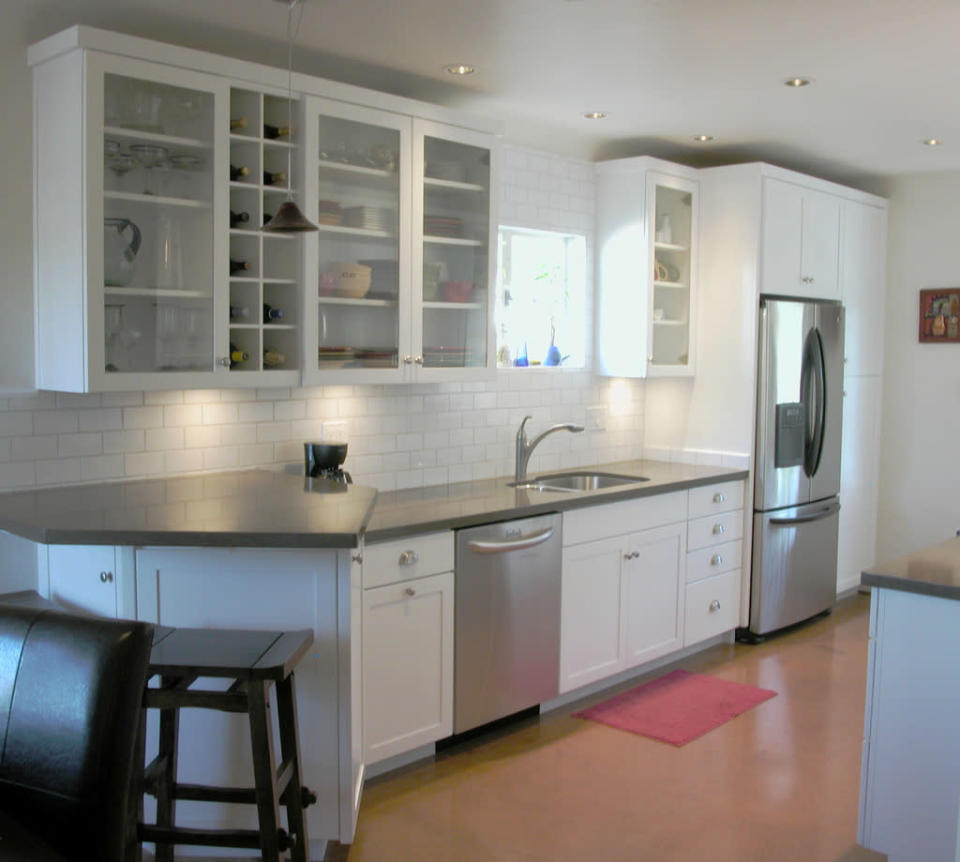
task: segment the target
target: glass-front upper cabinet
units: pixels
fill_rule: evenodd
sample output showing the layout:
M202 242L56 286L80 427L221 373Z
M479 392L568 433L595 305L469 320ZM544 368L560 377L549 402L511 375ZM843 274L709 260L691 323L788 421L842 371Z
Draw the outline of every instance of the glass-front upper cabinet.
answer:
M414 273L422 284L415 307L413 340L417 351L414 357L420 379L468 378L486 376L493 366L493 342L491 273L495 272L493 258L496 233L492 203L495 152L487 135L421 120L414 121L416 186L415 228L420 238L415 248Z
M38 386L72 392L218 385L217 358L226 347L218 343L218 292L218 278L227 265L219 253L217 236L226 214L226 184L215 180L222 169L227 120L224 84L216 77L95 52L72 52L35 67L37 136L36 199Z
M649 341L650 347L648 375L682 375L692 368L691 354L692 326L692 292L695 276L693 265L696 239L695 183L655 173L648 175L648 225L652 226L652 303Z
M320 227L317 233L306 238L305 270L316 274L314 284L306 284L305 380L400 381L406 372L404 357L409 356L410 256L410 119L396 114L310 98L307 108L307 131L305 147L307 216Z

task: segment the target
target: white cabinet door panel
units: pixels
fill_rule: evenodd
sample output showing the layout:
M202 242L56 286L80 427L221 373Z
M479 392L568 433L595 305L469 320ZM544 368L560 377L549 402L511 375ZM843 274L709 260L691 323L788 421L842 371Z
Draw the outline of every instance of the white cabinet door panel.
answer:
M621 628L621 575L625 555L628 551L627 536L564 548L562 560L561 647L559 689L562 693L611 675L623 668Z
M838 274L838 259L840 212L840 199L827 193L804 190L801 253L801 285L805 290L803 295L824 299L839 299Z
M685 611L684 645L688 646L733 629L737 623L739 608L739 590L740 586L739 571L730 571L686 586Z
M845 376L880 375L883 370L883 350L886 261L886 210L873 206L845 200L842 206L840 261L840 295L846 310L845 335Z
M453 644L454 584L452 571L441 574L365 590L363 596L363 714L364 762L371 763L452 734L453 692Z
M116 558L114 546L75 546L51 545L48 551L50 598L68 609L114 618L118 615Z
M684 594L685 532L683 523L637 533L629 538L629 554L638 554L624 566L621 610L622 626L626 637L625 660L628 667L637 665L677 649L682 645L683 603Z
M713 516L688 521L687 538L687 548L691 550L718 545L742 537L743 533L743 514L742 509Z
M760 292L770 294L797 295L800 288L802 214L802 189L798 186L778 180L767 178L763 180Z

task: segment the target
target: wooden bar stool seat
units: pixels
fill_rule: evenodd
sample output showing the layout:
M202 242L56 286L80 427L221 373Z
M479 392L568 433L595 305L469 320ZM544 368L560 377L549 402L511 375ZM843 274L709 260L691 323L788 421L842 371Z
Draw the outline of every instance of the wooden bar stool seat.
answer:
M172 860L175 844L261 849L262 859L277 862L287 849L295 862L309 862L309 843L303 809L317 799L302 783L293 669L312 644L312 631L276 632L157 627L149 665L150 676L160 676L160 687L146 689L143 707L160 709L158 756L144 769L143 790L157 798L156 824L139 824L139 841L155 843L157 861ZM177 783L177 753L180 708L198 708L248 713L255 785L248 789ZM257 805L259 830L183 828L175 826L175 804L177 799ZM280 764L275 759L269 695L271 685L275 685L280 743ZM198 678L232 679L226 691L191 688ZM279 805L285 806L289 832L280 827Z

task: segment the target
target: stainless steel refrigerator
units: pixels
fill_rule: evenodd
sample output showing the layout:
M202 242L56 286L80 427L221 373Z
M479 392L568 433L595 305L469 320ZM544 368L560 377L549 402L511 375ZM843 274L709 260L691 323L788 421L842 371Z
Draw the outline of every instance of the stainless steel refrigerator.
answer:
M765 296L760 299L759 352L753 534L749 635L760 636L810 618L832 607L835 601L841 452L844 310L838 302L794 300Z

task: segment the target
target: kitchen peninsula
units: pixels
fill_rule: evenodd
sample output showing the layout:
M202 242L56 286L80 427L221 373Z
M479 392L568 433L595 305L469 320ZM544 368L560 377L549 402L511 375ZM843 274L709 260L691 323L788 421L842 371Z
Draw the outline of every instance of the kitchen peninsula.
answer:
M422 566L402 567L402 576L427 582L443 571L452 584L452 529L529 515L562 511L574 585L580 585L577 553L591 546L597 521L631 539L669 529L674 552L669 565L672 640L657 641L658 656L684 647L684 595L717 579L737 595L723 596L723 613L703 609L717 631L705 629L698 618L687 624L698 643L732 629L737 623L744 470L649 461L628 461L597 468L647 479L607 490L555 493L511 488L503 478L382 494L362 486L317 483L289 473L253 470L49 489L0 495L0 529L36 544L39 592L79 610L183 626L314 630L315 647L297 667L298 703L306 783L317 791L321 803L308 811L313 836L351 841L364 771L361 632L366 595L375 593L374 583L400 588L395 549L401 546L451 549L434 558L422 553ZM242 730L231 726L237 716L184 717L182 780L239 786L249 774L249 754L233 745ZM649 652L589 671L589 678L572 671L563 692L637 666L655 656ZM646 572L644 560L624 566L624 552L613 554L615 579ZM706 521L724 524L713 539L691 539L689 556L686 537L709 533ZM177 815L187 826L194 815L189 803ZM399 748L414 750L422 743L413 736ZM702 571L695 574L693 562L705 554ZM713 575L721 554L730 560ZM453 680L446 674L442 685L451 693ZM242 825L242 821L224 818L223 826ZM438 729L430 739L450 734Z
M912 859L947 860L957 859L960 794L960 740L955 727L960 707L960 679L957 672L957 657L960 653L960 536L872 568L862 574L862 583L872 588L869 650L860 800L859 842L868 848L887 854L891 862L905 862Z

